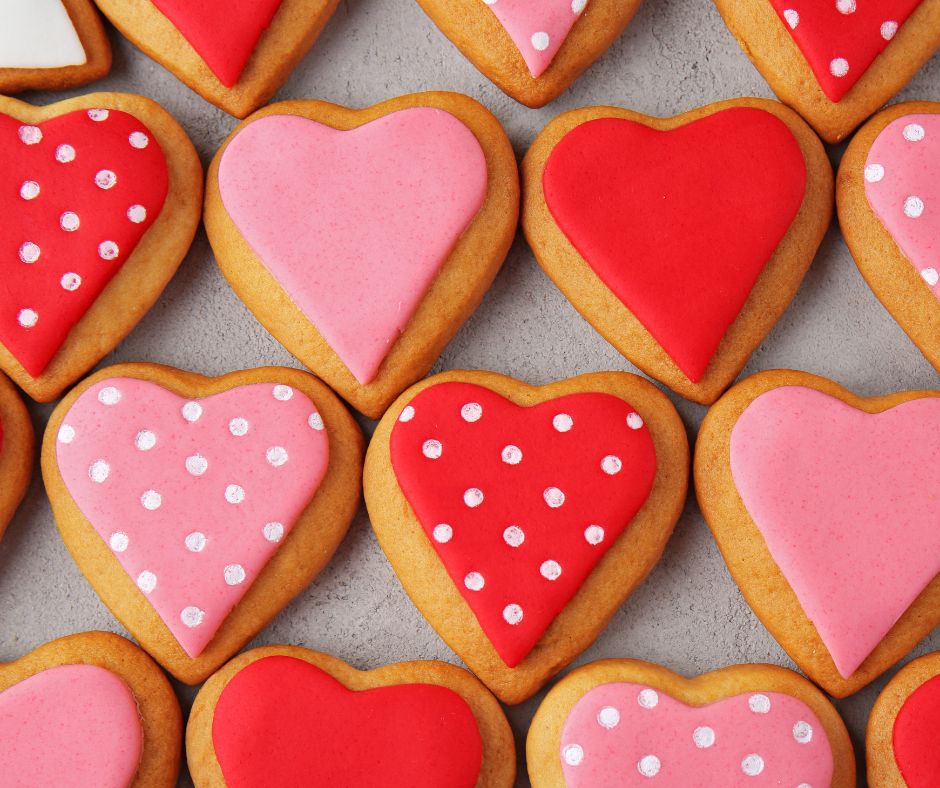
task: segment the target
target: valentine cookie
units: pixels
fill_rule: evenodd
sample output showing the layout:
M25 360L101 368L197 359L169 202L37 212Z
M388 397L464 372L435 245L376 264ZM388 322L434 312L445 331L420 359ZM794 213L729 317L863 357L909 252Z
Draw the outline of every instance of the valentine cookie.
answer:
M334 0L185 0L95 0L101 10L125 37L209 102L241 119L269 101L314 43L339 3Z
M237 127L216 155L209 170L205 214L207 233L224 276L261 323L295 356L363 414L377 419L402 390L424 376L486 292L509 250L517 227L519 191L515 154L499 122L478 102L457 93L408 94L359 111L317 101L289 101L265 108Z
M709 105L670 119L653 118L623 108L597 107L569 111L549 123L537 137L522 163L525 192L522 227L540 265L582 315L631 362L684 397L706 405L714 401L734 379L792 300L830 223L833 186L830 163L817 137L795 113L777 102L758 99L737 99Z
M31 478L34 458L34 434L29 414L11 383L0 373L0 538L25 494Z
M646 786L745 788L756 784L817 788L855 788L855 761L851 740L837 711L818 689L793 671L770 665L735 665L688 680L656 664L626 659L597 661L574 670L551 689L535 713L527 738L527 763L533 788L620 788Z
M855 135L840 163L837 186L837 201L841 230L860 270L872 290L929 361L940 372L940 103L912 102L895 105L879 113Z
M59 530L69 551L102 601L153 657L182 682L193 684L204 680L257 633L319 573L339 545L359 504L363 442L360 430L342 404L321 382L298 370L271 367L249 370L212 378L150 364L127 364L106 368L80 383L57 407L46 430L42 455L43 475Z
M48 642L16 661L0 665L0 772L5 788L32 788L36 786L95 786L99 788L171 788L177 784L181 750L182 722L179 704L166 677L144 652L120 636L103 632L84 632Z
M687 488L688 446L683 424L669 400L646 379L620 372L588 374L539 387L488 372L448 372L431 377L406 391L390 408L377 427L367 454L363 489L373 528L404 588L423 615L468 667L506 704L524 701L597 638L617 609L654 567L681 513Z
M940 622L940 499L935 492L934 475L940 455L940 391L907 391L878 397L860 398L827 379L801 372L777 370L757 374L736 385L707 413L696 443L694 474L698 501L731 573L754 612L804 673L836 698L852 694L897 662Z
M467 671L440 661L402 662L363 672L323 653L293 646L268 646L240 654L206 682L196 698L186 730L187 760L196 788L246 788L264 785L383 786L387 788L508 788L513 785L516 769L512 731L496 699Z
M419 4L441 31L479 71L515 100L530 107L540 107L552 101L571 86L581 73L593 64L620 35L638 10L642 0L418 0Z
M940 750L937 746L937 736L940 729L940 653L933 653L912 661L896 674L879 695L873 707L868 723L866 738L867 775L869 784L881 788L934 788L940 784Z
M46 403L56 398L112 350L129 333L157 299L187 253L199 222L203 172L196 152L181 126L159 106L144 96L99 92L38 108L0 96L0 177L4 186L0 198L0 250L0 368L32 398Z
M827 143L839 142L901 90L940 46L940 0L760 0L714 0L729 29L780 100L797 110Z
M103 25L91 0L0 0L0 93L14 93L25 90L60 90L82 85L105 76L111 68L111 50Z

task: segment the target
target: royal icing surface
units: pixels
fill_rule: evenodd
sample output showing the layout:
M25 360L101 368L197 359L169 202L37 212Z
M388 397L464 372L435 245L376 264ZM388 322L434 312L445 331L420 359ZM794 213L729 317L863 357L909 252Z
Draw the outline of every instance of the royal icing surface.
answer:
M351 692L326 672L302 660L284 656L272 656L255 661L237 673L221 693L213 714L212 735L214 749L228 788L253 788L264 785L383 786L390 788L470 788L476 784L482 761L482 742L476 721L466 701L448 688L429 684L405 684Z
M664 785L679 788L729 788L733 786L776 785L794 788L829 788L833 772L833 756L824 727L807 704L791 696L769 692L736 695L702 707L690 707L663 692L639 684L613 683L594 687L575 704L564 723L559 756L567 785L571 788L622 788L626 786Z
M864 170L865 190L869 204L889 233L935 295L940 299L940 114L920 114L900 117L888 124L878 136L869 151Z
M940 569L940 498L936 491L936 470L940 465L940 398L915 399L878 414L867 414L838 399L809 388L788 385L759 395L742 413L731 432L731 468L735 486L774 559L833 658L840 675L851 676Z
M0 780L6 788L32 788L39 786L126 788L135 776L141 758L143 735L135 697L123 681L108 670L92 665L76 664L54 667L31 676L0 693Z
M302 117L275 115L253 121L228 143L219 167L219 187L224 206L242 235L281 286L315 326L361 384L372 382L389 350L408 323L447 257L483 204L487 186L486 158L475 136L462 122L444 110L422 107L397 111L345 132Z
M903 704L896 717L892 733L892 744L895 760L908 788L936 788L940 783L940 749L937 745L940 728L940 675L928 680L914 691Z
M587 6L588 0L481 0L489 6L512 39L523 58L532 76L537 79L548 67L564 42L572 27Z
M200 655L233 607L240 601L315 494L328 466L329 446L322 418L308 396L287 386L264 383L242 386L200 400L187 400L155 384L123 377L101 381L83 392L65 415L57 437L57 461L63 480L74 501L191 658Z
M81 65L87 61L86 54L66 9L60 0L0 0L0 68L54 68Z
M421 391L400 414L391 435L391 464L404 494L456 586L504 662L512 668L526 656L648 498L656 471L655 449L648 429L631 404L609 394L591 393L568 395L528 408L520 408L489 389L468 383L442 383Z
M271 23L283 0L200 0L196 3L189 0L151 0L157 9L167 17L225 86L232 87L238 80L262 35Z
M833 102L840 101L893 39L899 28L920 4L921 0L769 0L806 59L824 93Z
M71 112L35 126L0 113L0 211L4 217L0 225L0 340L33 377L39 377L75 325L128 258L161 211L169 188L164 151L146 126L130 114L114 110L96 109Z
M785 124L769 112L751 108L734 108L721 111L664 133L630 120L607 118L589 121L576 127L555 146L544 168L543 183L546 204L562 231L607 287L626 305L691 381L699 382L728 327L735 320L758 277L789 228L802 203L806 185L806 170L800 147Z

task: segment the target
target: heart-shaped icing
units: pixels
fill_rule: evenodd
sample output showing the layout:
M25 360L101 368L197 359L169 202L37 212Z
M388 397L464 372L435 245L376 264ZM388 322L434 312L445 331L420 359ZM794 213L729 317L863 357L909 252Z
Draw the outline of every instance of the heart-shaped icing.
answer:
M769 692L737 695L700 707L689 706L660 691L634 683L609 683L591 688L572 708L562 727L560 757L566 783L570 788L596 788L657 785L674 786L751 786L757 784L820 788L830 786L834 769L832 750L822 723L804 702L785 694Z
M940 114L916 114L896 118L881 131L870 148L864 170L866 197L873 211L934 294L940 299Z
M391 788L470 788L476 784L482 761L482 742L476 720L466 701L451 689L433 684L395 685L353 692L323 670L306 661L286 656L269 656L250 663L227 683L214 709L211 741L228 788L247 788L260 785L387 786Z
M940 784L940 750L937 746L937 733L940 729L940 676L935 676L924 683L910 694L898 712L892 731L892 746L895 760L908 788L934 788Z
M0 692L0 769L3 784L11 788L34 786L100 786L104 788L126 788L135 777L142 754L143 734L135 696L115 673L94 665L72 664L53 667L35 674Z
M631 405L615 396L599 393L570 394L524 409L479 384L448 382L425 388L405 407L393 429L390 442L392 466L399 485L445 568L503 661L512 668L526 656L648 498L656 471L656 455L649 431Z
M726 330L735 321L751 290L800 208L806 188L806 169L800 146L787 126L771 113L753 108L732 107L665 132L622 118L601 118L580 124L562 138L550 153L542 176L546 203L559 228L602 281L623 302L692 382L700 381Z
M56 459L62 478L76 504L191 658L198 656L251 585L313 497L326 471L330 452L322 418L308 396L288 386L261 383L234 388L199 400L187 400L149 381L111 377L84 390L65 415L57 438Z
M345 132L299 116L268 115L248 123L226 146L219 165L219 189L224 207L245 240L282 287L323 336L360 383L372 382L389 350L408 323L445 260L482 206L487 187L487 169L484 154L473 132L449 112L429 107L402 109Z
M32 0L26 4L18 1L0 3L3 24L0 28L0 68L47 69L81 65L87 63L87 57L79 36L61 0Z
M517 47L533 77L538 78L548 67L561 47L572 27L586 7L588 0L481 0L490 7Z
M869 414L812 388L785 385L760 395L741 414L731 432L730 459L733 481L748 512L764 538L769 551L831 655L837 669L844 678L851 676L940 570L940 497L936 493L936 470L940 465L940 397L914 399L877 414Z
M204 0L194 3L189 0L153 0L154 5L167 17L225 86L232 87L237 81L263 33L271 23L283 0Z
M0 244L0 340L33 377L39 377L75 325L128 258L161 211L168 192L167 166L163 151L147 127L132 115L112 109L95 109L68 113L35 126L0 113L0 176L2 180Z
M920 4L920 0L791 0L769 0L806 59L824 93L832 102L838 102L844 97L894 37L900 27Z

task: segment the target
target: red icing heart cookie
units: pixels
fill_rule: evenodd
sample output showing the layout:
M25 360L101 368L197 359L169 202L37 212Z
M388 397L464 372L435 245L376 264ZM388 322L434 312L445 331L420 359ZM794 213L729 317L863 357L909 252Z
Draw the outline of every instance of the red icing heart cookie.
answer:
M0 538L14 514L28 487L32 472L34 435L31 421L28 413L15 389L4 376L0 374Z
M0 367L34 398L44 402L56 396L115 346L129 332L161 292L186 253L198 223L202 176L196 152L182 130L160 107L143 98L117 94L96 94L37 109L10 99L0 99L0 178L4 179L2 246L8 252L0 261Z
M348 413L322 385L305 374L278 369L248 371L215 380L147 365L128 365L105 370L82 384L63 401L50 423L44 449L44 473L58 524L69 549L103 600L157 659L183 681L198 682L266 624L276 612L311 581L341 540L357 504L361 438Z
M601 108L573 111L555 120L541 132L522 165L528 187L522 225L541 265L584 316L631 361L684 396L703 403L712 402L733 379L793 296L830 221L831 173L820 143L801 121L780 105L756 99L720 103L668 120L653 119L624 110Z
M361 673L333 657L296 647L276 646L256 649L236 658L209 680L197 696L187 729L187 754L192 775L198 785L254 786L264 784L380 785L408 787L511 786L516 772L512 733L495 699L469 673L442 662L408 662Z
M478 373L448 373L431 378L407 391L385 415L372 441L364 480L367 505L379 540L410 596L446 641L501 698L512 703L523 699L595 638L616 608L653 566L677 517L685 485L685 440L672 407L639 378L617 373L589 375L537 389L497 375Z

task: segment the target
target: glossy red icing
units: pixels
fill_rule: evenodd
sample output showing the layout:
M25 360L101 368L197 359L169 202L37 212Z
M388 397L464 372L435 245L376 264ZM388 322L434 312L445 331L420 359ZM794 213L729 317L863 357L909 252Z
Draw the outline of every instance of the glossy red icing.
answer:
M937 742L940 737L940 675L928 680L914 691L903 704L895 720L892 737L895 760L902 775L909 788L936 788L940 783L940 747Z

